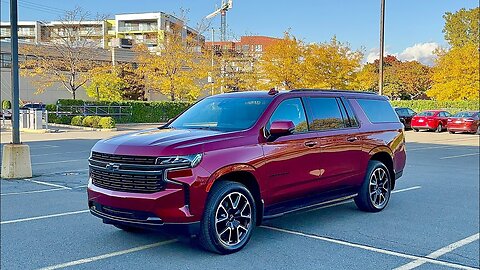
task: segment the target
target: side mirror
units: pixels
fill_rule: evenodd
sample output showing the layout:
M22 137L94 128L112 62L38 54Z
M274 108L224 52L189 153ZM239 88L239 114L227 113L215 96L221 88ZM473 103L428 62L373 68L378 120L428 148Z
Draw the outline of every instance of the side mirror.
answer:
M270 131L269 129L270 134L276 137L288 135L292 134L295 128L295 126L293 122L291 121L275 121L271 124Z

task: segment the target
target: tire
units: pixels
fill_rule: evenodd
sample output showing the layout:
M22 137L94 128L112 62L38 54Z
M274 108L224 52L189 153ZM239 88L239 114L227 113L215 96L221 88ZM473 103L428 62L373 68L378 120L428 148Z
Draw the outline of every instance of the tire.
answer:
M441 123L440 122L435 130L435 132L440 133L443 131L443 127Z
M418 132L420 130L418 129L412 128L414 132Z
M357 196L354 198L355 203L360 210L367 212L378 212L384 209L387 205L389 201L391 192L391 177L388 169L382 162L374 160L370 160L368 164L366 176ZM380 184L378 179L380 179Z
M237 182L225 181L221 181L214 185L209 195L202 220L199 236L199 242L202 247L208 251L220 254L228 254L236 252L240 250L247 244L250 239L256 224L256 210L255 201L251 193L245 186Z
M455 132L453 131L449 131L451 130L447 131L451 134L455 134Z
M114 224L114 226L126 232L133 233L137 233L145 231L139 228L126 225L120 224Z
M475 134L478 135L480 135L480 124L477 128L477 130Z

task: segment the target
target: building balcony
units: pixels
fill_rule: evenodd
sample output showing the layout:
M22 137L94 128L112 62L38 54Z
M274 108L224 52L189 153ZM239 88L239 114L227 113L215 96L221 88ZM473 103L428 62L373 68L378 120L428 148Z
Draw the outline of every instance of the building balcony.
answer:
M137 25L135 26L119 26L118 31L119 32L157 32L158 30L158 28L156 26L152 25Z

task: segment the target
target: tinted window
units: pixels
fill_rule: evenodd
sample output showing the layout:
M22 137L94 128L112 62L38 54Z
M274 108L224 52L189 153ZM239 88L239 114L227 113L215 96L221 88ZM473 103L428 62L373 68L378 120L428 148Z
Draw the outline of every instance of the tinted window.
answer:
M409 116L412 116L416 114L416 112L408 108L406 108L407 112Z
M449 117L452 115L448 112L444 112L445 117Z
M458 118L465 117L474 117L476 113L474 112L460 112L452 116L455 117L460 117Z
M408 113L406 109L402 108L399 108L395 109L396 113L400 116L408 116Z
M291 121L295 124L295 128L294 133L304 132L308 131L307 123L305 113L302 102L299 98L291 98L293 99L288 99L281 102L272 115L268 124L267 125L266 130L269 130L271 123L275 121Z
M333 129L344 128L345 126L341 112L336 99L334 98L308 98L312 116L309 120L309 124L310 130L326 130Z
M390 104L387 100L381 100L361 99L357 99L357 101L367 116L371 123L377 123L399 122L398 116L394 111Z
M434 116L435 113L431 111L424 111L426 112L422 112L417 115L419 116Z
M173 128L198 129L208 129L224 131L233 131L246 129L251 127L257 120L271 101L271 98L235 98L214 97L207 98L197 103L182 114L168 126Z

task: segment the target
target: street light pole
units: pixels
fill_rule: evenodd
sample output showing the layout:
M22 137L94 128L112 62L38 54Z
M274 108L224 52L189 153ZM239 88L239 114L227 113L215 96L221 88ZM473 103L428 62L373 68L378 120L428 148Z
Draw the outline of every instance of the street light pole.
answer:
M380 46L379 67L379 95L382 95L383 93L384 65L383 66L384 54L384 29L385 9L385 0L380 0L381 2L381 6L380 27Z
M18 48L18 19L17 4L17 0L10 0L10 11L11 33L11 66L12 100L12 140L13 144L20 144L19 119L19 81Z

